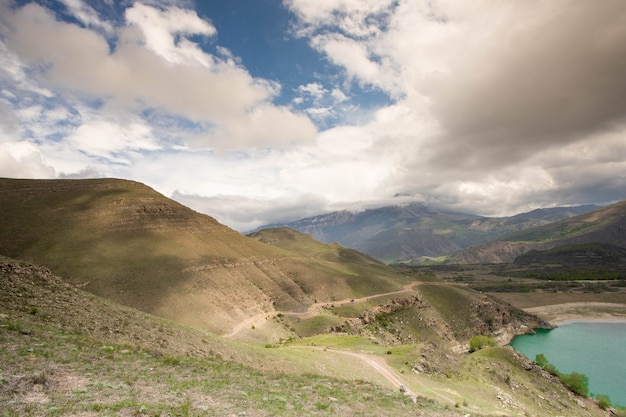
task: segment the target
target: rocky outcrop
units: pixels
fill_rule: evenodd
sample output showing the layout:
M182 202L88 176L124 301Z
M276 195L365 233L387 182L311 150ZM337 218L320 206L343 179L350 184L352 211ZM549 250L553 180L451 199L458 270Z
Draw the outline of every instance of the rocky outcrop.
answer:
M391 345L405 343L416 343L414 332L420 332L419 328L414 328L401 317L401 312L413 309L412 315L419 316L420 329L427 329L436 334L457 351L466 351L466 345L471 337L477 335L489 335L495 338L501 346L508 344L515 335L531 333L538 328L553 328L548 322L536 316L527 313L505 302L483 295L479 296L467 307L464 331L461 333L453 331L451 327L420 294L405 298L398 298L387 303L378 305L361 313L358 317L346 319L343 323L326 330L330 332L358 334L375 338L379 343Z
M428 307L427 303L418 295L415 295L411 297L395 299L387 303L378 305L361 313L357 318L351 318L346 320L342 325L334 326L328 331L343 333L341 332L358 333L365 326L376 321L382 315L392 314L401 310L405 310L409 308L416 307L419 309Z
M534 329L541 328L548 329L553 327L550 323L536 316L529 314L506 303L486 297L483 301L477 301L470 306L469 313L472 317L475 324L474 328L471 330L471 334L478 335L489 335L495 337L501 345L508 344L513 337L521 334L532 333Z

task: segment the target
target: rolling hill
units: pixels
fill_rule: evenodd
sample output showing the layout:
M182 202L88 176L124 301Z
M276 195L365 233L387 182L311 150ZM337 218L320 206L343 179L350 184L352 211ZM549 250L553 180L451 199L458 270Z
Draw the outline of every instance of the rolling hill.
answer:
M609 206L553 223L510 234L484 244L473 246L453 255L448 258L447 263L456 264L495 263L512 263L520 256L532 250L546 250L563 246L589 244L608 244L623 248L626 247L626 200Z
M310 234L316 239L326 243L337 242L346 247L355 249L387 263L404 263L417 262L421 257L434 258L453 253L477 244L486 242L504 234L515 232L561 220L596 209L597 206L560 207L547 209L539 209L510 217L492 218L435 209L420 203L412 203L406 205L385 207L357 212L340 211L299 220L288 223L268 225L257 229L286 227Z
M379 287L400 288L400 275L373 260L355 265L345 257L329 255L344 250L338 247L320 248L326 257L305 256L243 236L206 215L200 214L161 195L143 184L115 179L69 180L28 180L0 179L0 205L3 211L0 221L0 254L45 265L55 273L95 294L132 307L201 329L217 332L226 332L247 317L277 310L304 310L316 300L327 300L366 295L378 291Z
M409 405L425 416L457 416L461 413L445 411L445 407L423 399L414 404L397 390L391 391L376 375L368 376L367 369L349 368L359 362L344 358L336 364L321 352L303 353L295 356L277 349L248 346L183 326L95 296L67 283L44 267L0 256L0 416L96 416L105 415L128 416L204 416L227 415L267 416L328 415L351 416L369 414L403 416ZM320 362L325 364L324 373L319 372ZM341 403L334 403L329 397L342 399Z
M284 415L400 415L449 416L468 415L549 415L603 416L595 400L576 397L540 367L506 347L487 347L470 355L467 350L469 339L480 333L504 344L512 335L550 324L486 294L406 268L393 268L352 249L316 241L312 236L284 228L264 230L246 237L159 194L143 184L121 180L4 180L0 180L0 256L0 277L0 401L12 415ZM218 336L243 329L270 344L248 344ZM258 318L264 329L254 329Z
M487 348L469 355L455 355L439 341L413 351L404 346L390 347L367 344L366 339L347 336L325 336L289 346L269 349L231 341L165 320L90 294L54 275L48 268L0 256L0 400L2 416L93 416L102 415L203 416L226 415L266 416L368 416L372 415L442 417L502 415L558 415L599 417L604 415L594 400L574 397L543 370L509 348ZM400 378L420 394L415 399L403 394L384 377L385 373L394 378ZM445 287L434 285L426 290L440 303L450 296ZM453 289L454 296L461 304L469 300ZM408 320L415 313L407 310L397 319ZM388 333L396 332L398 323L386 325ZM466 331L455 324L451 331ZM352 343L357 350L345 350Z

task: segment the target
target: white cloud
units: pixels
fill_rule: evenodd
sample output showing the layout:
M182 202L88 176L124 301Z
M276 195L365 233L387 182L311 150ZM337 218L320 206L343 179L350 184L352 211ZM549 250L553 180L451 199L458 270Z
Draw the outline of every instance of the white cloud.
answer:
M187 8L190 4L172 0L135 3L111 29L85 1L64 0L82 25L59 21L45 8L31 3L18 9L0 5L0 118L0 167L7 176L115 176L139 180L243 231L270 222L307 216L331 209L390 204L398 194L459 210L506 215L528 208L625 198L626 184L626 55L622 54L626 39L626 7L622 1L604 0L602 7L583 1L524 2L393 0L284 0L297 17L294 28L335 69L331 75L317 72L314 80L302 82L290 107L273 104L282 91L280 83L253 77L242 60L220 44L214 25ZM393 103L365 110L354 107L360 89L386 94ZM335 127L318 132L307 115L321 125L331 119Z
M90 156L105 158L114 163L122 163L129 164L131 161L117 155L143 151L155 151L161 149L150 128L140 120L129 120L122 124L118 121L102 119L97 117L82 124L71 134L65 140L68 146L78 151L83 152Z
M328 201L316 195L307 194L303 195L293 195L288 197L268 198L264 199L238 196L239 195L224 195L204 196L192 194L186 194L176 191L172 194L172 198L201 212L209 213L220 222L243 233L250 231L267 224L296 220L303 217L312 216L329 209ZM232 209L237 206L237 210Z
M15 53L8 49L4 42L0 38L0 69L4 74L4 76L9 78L12 83L18 88L47 97L52 97L53 93L49 90L38 86L26 76L23 65ZM11 94L15 99L15 95L5 90L3 90L4 95Z
M198 17L194 11L173 7L166 10L162 10L139 3L135 3L131 8L126 9L125 15L128 22L138 26L141 30L148 48L171 63L179 64L183 63L190 64L198 63L209 68L212 63L211 57L202 51L197 45L185 38L176 40L176 36L198 34L206 36L211 36L217 33L214 26Z
M101 100L105 105L98 109L116 114L128 112L138 116L143 111L153 109L208 127L203 134L193 133L189 145L227 149L254 147L285 146L311 141L316 133L315 127L307 117L270 103L281 87L274 82L253 78L244 67L237 65L229 54L221 53L226 59L211 55L203 51L185 36L192 34L213 35L216 29L191 11L175 8L158 9L137 3L126 12L130 27L118 28L119 40L115 49L111 51L105 38L92 30L56 20L46 9L34 4L27 5L5 16L4 23L11 28L5 35L9 53L3 56L16 56L21 68L28 67L36 77L37 83L71 100Z
M97 28L102 30L106 33L113 33L113 26L108 22L101 19L96 11L92 7L80 0L60 0L77 19L87 26Z
M304 0L284 0L285 4L299 16L301 25L299 29L301 33L309 35L319 29L326 27L334 27L352 36L363 37L375 35L381 32L381 26L395 3L395 0L340 0L328 1Z
M2 140L0 143L0 177L25 178L53 178L55 174L54 169L48 165L39 149L31 143L23 141L17 142L6 141Z
M309 83L305 85L300 85L298 88L298 92L303 93L309 95L314 99L319 101L324 97L327 92L323 85L317 82Z
M335 103L340 103L348 100L349 98L342 90L338 88L334 88L331 93L331 97L334 99Z

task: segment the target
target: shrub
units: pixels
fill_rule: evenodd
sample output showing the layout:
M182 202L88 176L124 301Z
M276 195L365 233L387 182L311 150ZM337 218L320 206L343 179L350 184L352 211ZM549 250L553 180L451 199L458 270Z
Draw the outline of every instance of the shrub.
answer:
M484 335L478 335L480 336L475 336L471 338L470 343L470 352L474 352L486 347L491 347L498 346L494 338L490 336Z
M545 355L541 353L540 353L536 355L535 359L535 363L542 368L546 369L544 368L549 365L549 363Z
M562 374L558 376L564 384L573 392L581 396L586 397L588 396L588 376L579 373L573 372L570 374Z
M549 363L544 354L537 354L535 360L536 363L551 374L558 377L566 387L575 393L586 398L588 395L588 378L586 375L575 372L568 374L564 374L558 371L555 366Z
M610 400L608 396L604 395L597 395L596 398L601 409L605 410L610 409L612 405Z
M541 353L540 353L536 355L535 359L535 363L545 370L551 374L555 376L560 376L559 372L558 371L554 366L555 365L550 364L545 355Z

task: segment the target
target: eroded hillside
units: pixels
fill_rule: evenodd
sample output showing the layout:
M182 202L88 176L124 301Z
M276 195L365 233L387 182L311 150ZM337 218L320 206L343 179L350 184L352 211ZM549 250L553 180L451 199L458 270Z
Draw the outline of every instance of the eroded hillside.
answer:
M52 274L47 268L9 259L0 259L0 400L7 415L34 416L53 414L65 416L126 415L199 415L297 416L304 415L362 416L372 415L441 417L494 415L561 415L594 417L604 415L593 400L575 397L547 373L510 349L490 348L470 355L456 354L435 340L408 351L406 345L391 347L371 345L367 350L346 350L352 341L363 344L366 339L342 336L306 340L299 346L295 344L275 349L257 348L227 341L94 296ZM396 376L417 395L415 399L389 387L381 368ZM321 341L325 348L314 346Z
M3 208L3 215L0 219L0 254L36 262L49 267L55 273L103 297L198 328L222 333L249 317L277 310L303 310L317 300L330 300L374 293L382 286L392 288L399 285L397 275L374 261L370 262L371 268L340 257L305 256L248 238L219 223L209 216L198 213L159 194L145 185L129 181L110 179L78 180L23 180L1 179L0 184L0 204Z

